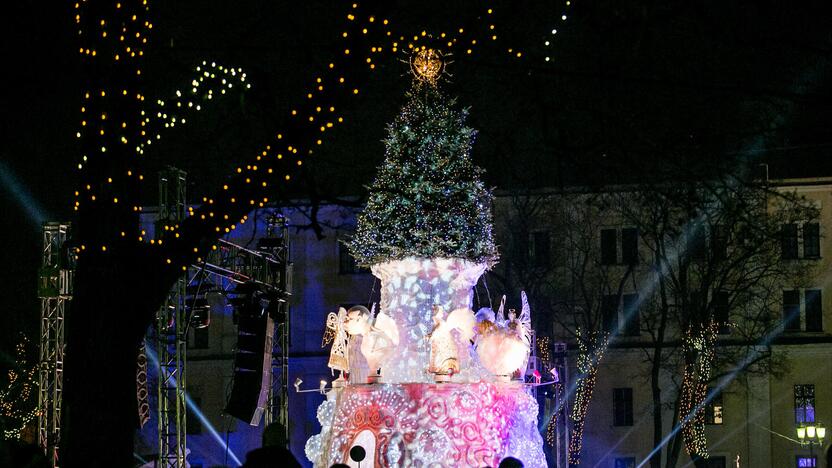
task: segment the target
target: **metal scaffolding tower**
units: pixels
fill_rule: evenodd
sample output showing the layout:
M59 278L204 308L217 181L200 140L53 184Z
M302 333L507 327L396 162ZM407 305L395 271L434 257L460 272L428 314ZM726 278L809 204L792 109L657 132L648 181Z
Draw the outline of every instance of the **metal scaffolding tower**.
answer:
M258 250L267 254L273 259L270 283L279 293L283 300L279 303L275 319L276 331L272 348L273 356L269 384L269 397L267 409L265 416L265 424L278 423L284 427L288 442L289 427L288 414L288 400L289 396L288 371L289 335L290 331L289 308L288 299L291 295L292 265L290 259L290 248L287 219L281 216L276 216L269 218L267 236L259 241Z
M564 467L568 467L570 432L568 421L569 403L569 388L570 384L569 375L569 367L567 349L566 343L554 343L554 365L558 372L558 382L554 385L555 397L554 401L556 405L555 411L557 411L557 424L555 430L555 466L559 468Z
M183 274L176 282L170 292L166 301L157 313L156 328L156 348L159 364L157 383L158 458L157 466L163 467L186 468L186 402L185 398L186 384L186 344L187 316L184 303L186 295L187 276ZM184 219L186 208L186 173L176 168L168 167L159 174L159 214L156 227L156 237L160 238L165 226L175 226Z
M60 439L64 356L65 347L64 338L64 315L66 304L71 298L73 274L71 260L75 252L68 252L69 223L48 222L43 225L43 240L42 263L39 278L38 294L41 302L39 377L39 407L41 411L38 420L38 443L45 451L51 466L58 466L58 448Z

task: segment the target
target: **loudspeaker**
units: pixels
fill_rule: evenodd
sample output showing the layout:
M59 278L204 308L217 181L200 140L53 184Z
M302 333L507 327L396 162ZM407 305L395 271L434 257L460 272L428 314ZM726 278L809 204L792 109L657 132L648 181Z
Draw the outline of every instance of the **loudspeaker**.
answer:
M235 313L238 332L234 360L234 373L231 393L226 404L225 413L255 426L258 425L268 401L274 328L274 323L271 317L265 313L265 307L258 299L256 290L246 286L238 297L235 306Z

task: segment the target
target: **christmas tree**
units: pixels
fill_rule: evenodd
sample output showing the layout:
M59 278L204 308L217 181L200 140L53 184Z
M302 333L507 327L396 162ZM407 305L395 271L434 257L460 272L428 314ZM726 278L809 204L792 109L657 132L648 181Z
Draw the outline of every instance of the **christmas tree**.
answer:
M470 153L476 131L465 125L467 110L457 110L456 102L443 96L435 86L442 68L441 55L425 48L413 56L412 69L418 80L407 94L407 103L388 129L385 159L371 188L366 210L359 216L356 234L349 244L353 256L380 280L380 308L375 316L361 306L329 315L326 326L339 336L331 351L330 368L342 372L316 413L322 432L309 438L304 453L318 468L357 459L350 454L359 449L362 466L496 466L505 456L516 456L531 468L546 466L537 425L537 403L520 382L511 382L511 375L525 373L529 347L529 314L525 299L522 318L486 310L476 315L472 308L473 288L484 271L498 261L490 213L492 194L481 181L483 171L472 163Z
M493 239L491 209L492 193L481 181L483 170L472 163L470 153L476 134L475 130L465 125L468 110L456 108L456 100L446 98L433 83L415 80L413 87L407 94L408 101L394 121L388 125L385 159L372 186L366 209L359 217L356 234L349 244L350 251L360 265L369 265L411 257L434 258L458 258L491 265L497 261L497 250Z

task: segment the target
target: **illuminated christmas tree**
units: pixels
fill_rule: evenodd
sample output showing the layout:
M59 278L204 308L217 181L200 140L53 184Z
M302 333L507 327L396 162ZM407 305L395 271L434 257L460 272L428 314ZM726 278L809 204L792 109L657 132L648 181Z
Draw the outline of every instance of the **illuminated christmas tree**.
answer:
M357 231L349 245L352 253L359 263L368 265L410 257L437 258L460 258L479 263L493 264L497 258L497 250L493 239L491 209L492 194L481 181L483 170L472 163L470 152L477 131L465 125L468 109L456 110L456 100L446 98L434 84L416 80L413 87L407 94L408 101L394 121L388 127L388 137L385 141L386 157L370 190L366 209L359 217Z
M523 313L483 310L472 312L473 288L480 276L498 260L492 232L491 193L482 183L482 170L472 163L470 153L476 131L465 125L466 110L457 110L455 100L447 99L436 87L436 75L442 68L434 51L423 50L414 54L413 70L419 80L407 94L407 103L388 129L386 157L371 188L367 207L358 219L357 232L348 245L358 262L368 266L381 283L381 299L377 315L361 306L329 314L326 326L334 340L329 367L341 373L316 413L323 430L308 440L305 449L307 457L320 467L352 461L371 466L496 466L503 457L516 456L530 467L545 467L537 421L538 406L522 382L529 356L530 312L523 294Z

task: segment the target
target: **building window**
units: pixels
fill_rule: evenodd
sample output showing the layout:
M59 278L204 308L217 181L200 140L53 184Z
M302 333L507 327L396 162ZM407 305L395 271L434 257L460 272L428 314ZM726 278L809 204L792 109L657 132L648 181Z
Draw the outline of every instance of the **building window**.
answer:
M795 223L789 223L783 225L781 229L781 255L783 259L798 259L798 225Z
M370 272L367 268L358 266L354 258L349 251L346 245L340 242L338 243L339 265L339 274L357 274Z
M546 231L538 231L530 234L529 251L529 256L534 266L541 267L550 265L550 233Z
M615 229L601 229L601 264L606 265L612 265L617 263L617 237Z
M817 289L807 289L805 292L805 315L806 331L818 332L823 330L822 319L822 301L821 290Z
M636 466L634 457L620 457L615 459L614 464L614 468L635 468Z
M815 259L820 258L820 225L816 222L808 222L801 225L797 223L790 223L782 225L781 236L781 250L783 259L796 259L800 258ZM798 249L802 245L802 252Z
M638 249L638 228L622 228L620 237L621 257L620 263L626 265L633 265L637 264L639 260ZM601 265L612 265L619 264L618 251L619 253L619 237L617 229L601 229Z
M818 223L806 223L802 225L803 243L803 258L820 258L820 229Z
M719 425L723 424L723 400L721 392L717 392L705 407L705 423L709 425Z
M721 224L717 224L712 227L711 236L711 247L713 254L713 258L718 261L725 260L727 256L729 236L725 226Z
M815 393L813 384L799 384L794 386L794 399L795 421L797 423L811 423L815 422Z
M706 255L706 234L704 226L701 224L697 224L694 228L688 239L688 254L692 259L701 260L705 259Z
M822 293L820 289L808 289L803 292L803 306L805 331L814 332L823 331ZM801 290L783 290L783 315L784 331L791 332L801 331Z
M194 349L208 349L210 346L209 338L210 336L210 327L205 327L199 328L191 326L191 339L189 344L189 348Z
M613 426L633 426L633 411L632 388L613 388L613 405L614 417Z
M601 303L601 308L602 324L603 330L607 332L611 335L617 334L619 329L618 314L618 295L603 295Z
M706 460L706 464L708 468L727 468L726 461L726 457L722 456L711 456Z
M800 295L798 290L783 290L783 322L785 331L800 331Z
M640 317L638 305L639 305L639 296L636 294L626 294L622 297L624 325L622 332L624 335L631 336L640 336Z
M813 456L796 456L796 468L817 468L817 457Z
M622 228L622 263L626 265L633 265L637 264L639 259L638 252L638 229L634 228Z
M729 304L729 297L727 292L723 291L716 291L713 295L713 318L717 325L719 334L730 334L730 327L729 323L730 319Z

